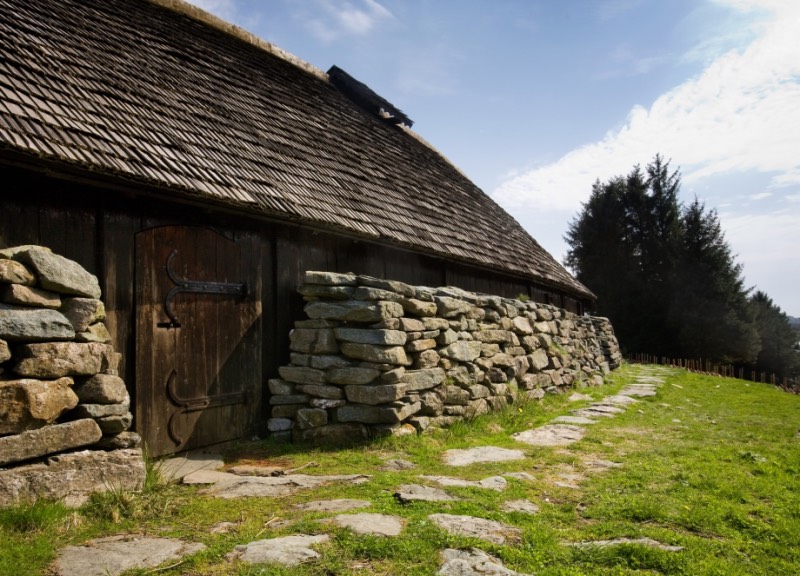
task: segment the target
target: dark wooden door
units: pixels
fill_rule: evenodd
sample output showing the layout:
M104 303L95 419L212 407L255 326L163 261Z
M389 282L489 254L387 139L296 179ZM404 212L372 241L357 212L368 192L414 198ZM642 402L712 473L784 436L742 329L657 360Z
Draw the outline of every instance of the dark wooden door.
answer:
M136 239L136 427L151 455L161 455L206 446L249 435L258 419L261 407L261 318L259 244L253 238L245 237L234 241L206 227L166 226L138 232Z

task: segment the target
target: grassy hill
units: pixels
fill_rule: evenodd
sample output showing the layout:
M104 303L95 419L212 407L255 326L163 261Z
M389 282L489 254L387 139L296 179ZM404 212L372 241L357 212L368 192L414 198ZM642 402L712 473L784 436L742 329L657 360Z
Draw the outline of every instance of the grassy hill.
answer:
M304 468L308 474L371 474L370 482L355 486L331 485L281 498L222 500L199 495L198 488L154 481L143 494L111 493L74 512L47 503L0 511L0 575L43 574L59 548L105 535L132 532L203 542L208 548L177 566L156 572L165 575L266 575L401 574L405 576L435 574L440 566L439 552L445 548L479 547L502 561L509 570L536 575L800 575L800 398L761 384L688 373L678 369L656 368L664 381L655 397L643 398L624 412L587 427L585 439L565 447L536 447L515 443L510 434L542 425L588 402L569 402L567 395L516 405L499 414L487 415L440 433L378 440L367 446L344 450L318 450L266 442L241 446L229 453L229 462ZM323 557L315 562L293 568L244 565L224 558L238 544L300 532L331 534L331 540L318 548ZM357 498L372 501L369 512L391 514L404 520L404 531L397 537L358 536L327 521L331 514L297 511L295 504L327 498ZM513 471L530 475L511 478L502 493L478 488L447 488L459 501L440 503L416 502L404 505L392 496L400 484L422 483L420 475L448 475L474 480ZM484 517L521 528L522 542L505 546L444 533L427 519L437 512ZM453 468L442 463L443 450L488 445L525 450L526 459ZM597 399L613 394L641 373L642 367L626 365L609 377L604 387L580 390ZM667 551L635 543L604 547L569 545L608 539L646 537L683 550ZM503 511L504 501L526 499L540 508L534 515ZM382 469L390 458L414 462L414 469L390 471ZM232 531L216 534L210 529L223 521L232 522Z

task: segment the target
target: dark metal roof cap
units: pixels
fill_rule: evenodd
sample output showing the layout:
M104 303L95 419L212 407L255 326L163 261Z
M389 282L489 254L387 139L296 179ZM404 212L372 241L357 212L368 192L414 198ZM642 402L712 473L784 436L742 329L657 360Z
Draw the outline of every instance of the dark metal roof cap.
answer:
M400 110L375 92L363 83L357 80L340 68L334 65L327 72L331 83L335 86L357 105L367 111L378 115L394 124L404 124L409 127L413 126L413 121Z

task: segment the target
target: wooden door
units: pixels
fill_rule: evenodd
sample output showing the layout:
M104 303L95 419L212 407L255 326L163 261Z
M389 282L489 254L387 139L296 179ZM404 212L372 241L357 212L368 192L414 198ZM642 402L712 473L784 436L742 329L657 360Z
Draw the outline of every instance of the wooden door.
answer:
M142 231L136 235L136 427L151 455L161 455L201 447L248 436L261 415L261 317L259 244L249 237L236 242L206 227L167 226Z

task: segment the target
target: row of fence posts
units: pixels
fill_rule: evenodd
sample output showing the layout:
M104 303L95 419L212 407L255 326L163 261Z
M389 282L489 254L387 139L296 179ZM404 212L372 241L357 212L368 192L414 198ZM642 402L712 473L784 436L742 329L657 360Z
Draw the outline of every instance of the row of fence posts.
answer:
M800 383L799 379L779 378L774 374L752 370L747 370L743 367L737 367L713 363L709 360L697 359L676 359L662 356L640 353L629 355L627 359L630 363L657 364L686 369L687 371L721 375L720 376L771 384L791 392L800 393Z

